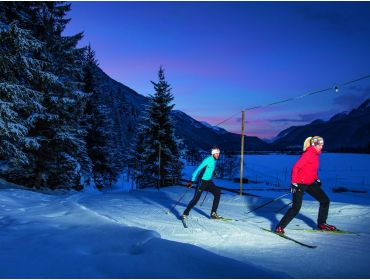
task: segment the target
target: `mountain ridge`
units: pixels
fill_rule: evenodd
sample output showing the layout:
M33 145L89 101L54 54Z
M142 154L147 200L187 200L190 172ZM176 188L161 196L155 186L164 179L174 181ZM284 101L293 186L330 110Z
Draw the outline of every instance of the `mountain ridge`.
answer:
M103 102L110 110L110 116L114 121L116 125L120 128L120 135L118 141L129 147L135 134L135 129L139 119L148 103L148 98L138 93L129 87L111 78L99 67L97 71L98 81L98 88L102 95ZM222 128L214 127L209 124L207 125L193 118L180 110L174 110L170 113L174 123L175 130L175 134L178 138L182 139L184 144L190 149L197 149L208 150L213 146L217 146L226 151L235 152L240 150L240 135L226 131ZM269 145L257 137L253 136L246 136L246 141L248 144L245 148L246 151L263 150L269 150ZM125 153L128 150L123 148Z
M322 136L325 140L326 145L325 149L329 151L365 151L369 152L370 148L370 98L363 102L356 108L353 109L348 112L343 112L333 115L329 120L325 121L319 119L315 120L308 124L300 126L292 126L280 132L271 144L271 148L274 150L294 150L302 148L302 144L306 137L317 135Z

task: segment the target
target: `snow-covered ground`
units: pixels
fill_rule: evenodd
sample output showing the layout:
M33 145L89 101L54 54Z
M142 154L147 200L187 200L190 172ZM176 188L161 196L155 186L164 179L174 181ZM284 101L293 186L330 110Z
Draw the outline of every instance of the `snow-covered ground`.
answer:
M244 220L227 222L208 219L213 196L208 195L202 207L198 204L190 214L188 230L184 228L178 219L193 195L193 191L180 186L161 189L136 190L129 192L118 191L116 187L115 192L35 192L0 180L0 278L210 278L370 278L370 194L353 192L333 193L331 189L335 183L350 189L368 189L370 155L348 155L324 154L321 159L320 177L331 200L328 222L344 230L353 231L359 234L334 234L305 232L294 229L314 228L319 204L306 196L300 213L285 230L288 235L308 244L318 245L315 249L306 248L268 232L262 231L260 227L273 228L287 209L274 213L292 200L289 195L247 215L248 211L284 193L287 186L282 183L278 186L272 185L276 173L283 174L286 168L290 169L297 156L250 156L246 158L246 175L253 176L261 175L258 181L262 180L262 172L270 176L269 184L244 184L245 192L260 196L240 196L223 190L219 211L221 215ZM238 184L223 180L215 180L221 186L239 188ZM166 213L185 192L184 198L170 214ZM185 171L188 177L194 167L187 167Z

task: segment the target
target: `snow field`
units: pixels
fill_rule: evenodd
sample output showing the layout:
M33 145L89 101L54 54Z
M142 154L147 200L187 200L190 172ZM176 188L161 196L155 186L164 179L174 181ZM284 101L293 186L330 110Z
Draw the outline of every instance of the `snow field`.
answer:
M328 222L343 230L352 231L359 234L333 234L295 230L315 228L319 204L306 194L299 215L286 227L286 234L302 242L319 246L314 249L306 248L262 230L259 227L274 228L288 208L275 212L291 202L291 194L251 213L247 212L287 192L288 186L276 186L264 183L244 185L244 191L258 196L242 196L222 190L219 214L239 221L217 221L209 219L213 196L209 193L202 207L199 207L205 193L189 215L189 228L185 229L179 219L183 211L193 196L194 189L189 190L183 199L171 213L166 214L187 189L180 186L165 188L158 191L154 188L127 192L130 184L126 183L122 189L117 184L112 191L98 192L87 190L83 192L50 191L36 192L0 180L0 277L7 278L230 278L370 278L370 269L368 262L370 255L370 193L333 193L331 189L335 183L333 174L341 171L348 188L362 188L366 190L369 165L369 155L343 155L342 160L335 155L323 154L319 174L323 182L323 187L331 200ZM272 155L268 156L253 156L254 169L271 175L274 171L284 172L299 156ZM240 184L229 181L216 179L216 185L238 189ZM184 178L188 178L195 167L187 166L184 170ZM256 175L247 163L247 172Z

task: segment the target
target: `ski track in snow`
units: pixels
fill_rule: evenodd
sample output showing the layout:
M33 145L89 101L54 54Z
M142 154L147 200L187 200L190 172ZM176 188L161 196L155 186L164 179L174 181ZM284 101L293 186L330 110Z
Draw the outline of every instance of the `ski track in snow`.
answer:
M231 195L223 195L222 199L230 200L227 204L220 203L220 210L223 215L237 219L242 219L242 221L220 221L208 219L212 199L206 199L202 207L197 206L192 211L188 220L189 229L183 228L180 220L172 213L166 216L165 211L171 207L167 194L174 202L184 188L171 189L159 192L167 195L161 197L158 193L154 193L156 204L147 199L140 198L136 195L122 194L122 202L121 206L122 216L114 218L122 224L150 229L159 233L163 238L175 241L184 242L199 246L220 255L259 265L266 263L265 268L267 269L283 271L294 277L362 277L370 275L368 267L364 262L370 254L364 251L362 247L369 248L370 228L361 226L361 221L369 217L370 210L369 206L348 205L341 203L332 202L328 219L341 228L360 232L360 236L337 236L303 232L289 231L289 228L313 228L318 210L317 201L305 201L300 214L310 218L301 219L297 217L286 229L288 235L308 244L318 245L314 252L310 252L305 248L286 240L280 240L271 234L262 232L261 227L273 228L270 216L276 216L276 222L280 219L287 209L281 213L275 214L276 205L272 204L247 215L242 214L251 201L256 205L264 203L265 199L256 200L255 198L242 197L243 202ZM107 197L106 206L98 208L93 202L95 198L87 197L79 202L87 207L93 208L98 212L117 212L116 200ZM127 215L136 208L139 201L147 203L139 215ZM191 197L189 194L176 208L179 215L180 215ZM310 258L316 258L315 265L320 266L316 269L307 269L307 264L301 265L312 260ZM347 253L338 258L335 253L342 247ZM346 264L352 260L355 254L358 261L350 266ZM306 220L311 220L312 224L308 225ZM324 269L328 266L333 269ZM150 216L150 221L145 217ZM150 195L154 192L146 192ZM233 204L234 199L238 202Z
M370 194L348 193L333 193L326 187L326 192L331 200L328 223L336 225L340 230L357 232L359 235L297 231L292 229L315 229L319 204L308 196L304 197L301 211L285 230L287 235L305 243L319 246L314 249L306 248L268 232L261 231L260 227L273 229L289 207L274 213L292 201L289 195L249 214L246 213L280 195L283 191L246 191L262 197L241 196L223 191L218 211L220 215L239 221L221 221L209 219L213 197L210 193L200 208L204 193L187 220L190 228L184 228L179 218L194 194L190 190L172 212L166 214L184 193L185 187L164 188L159 192L155 189L127 192L80 193L74 192L35 192L0 180L0 278L209 278L370 278L370 268L368 264L370 257ZM333 161L333 166L321 166L329 172L324 174L324 182L329 186L329 176L335 178L335 172L341 170L352 178L360 178L367 175L367 169L361 175L351 177L348 170L336 166L337 162ZM238 184L216 179L217 184L227 187L238 188ZM353 171L358 172L359 168L354 166ZM262 187L258 185L249 188Z
M182 242L190 236L200 234L203 244L209 237L208 231L199 231L192 224L191 233L184 232L181 223L172 215L165 215L168 199L156 199L164 194L141 192L130 194L125 193L92 195L83 193L76 193L48 195L18 188L1 188L5 183L0 181L0 228L0 277L5 278L143 278L171 278L175 277L188 278L241 278L245 277L260 278L275 278L284 277L275 272L246 262L242 262L196 247L196 242ZM162 235L176 237L164 239ZM220 267L214 267L216 263L222 263Z
M354 274L353 268L337 270L343 265L340 261L338 265L330 263L330 254L326 252L330 246L340 247L342 250L353 251L358 255L366 258L370 255L361 250L361 246L369 246L370 242L361 243L364 239L369 238L369 229L362 226L357 228L361 231L360 236L353 237L347 236L324 236L319 233L305 233L289 231L290 227L308 228L307 224L298 219L294 220L287 228L288 234L302 241L319 246L314 253L289 241L277 239L273 234L263 233L259 226L271 227L270 215L274 216L273 210L277 208L274 204L269 205L257 212L246 215L242 214L251 201L256 204L264 203L265 199L256 200L255 198L238 197L234 199L232 195L225 194L222 198L230 201L222 205L222 199L219 209L224 216L243 220L241 221L221 221L208 219L212 199L207 199L201 208L196 206L191 213L188 220L189 228L185 230L175 213L165 214L172 204L184 189L178 187L164 190L158 193L149 191L139 191L132 193L122 193L90 195L77 193L60 197L52 196L42 200L42 203L28 203L27 206L17 207L17 199L33 200L29 196L17 193L9 193L8 198L2 197L0 225L2 229L11 230L21 230L26 227L41 223L52 223L54 227L71 230L79 225L65 226L63 220L77 219L82 216L89 216L92 221L99 220L103 223L113 224L122 227L149 229L150 234L136 234L136 239L126 251L128 255L140 255L145 253L146 247L151 240L160 238L195 245L220 255L243 262L247 264L251 263L272 271L283 271L294 277L340 277L369 275L365 266L358 265L363 269ZM346 222L339 226L343 229L347 229L346 224L352 227L369 216L370 210L368 206L348 205L333 202L331 206L330 213L331 220L339 221L344 218ZM336 272L329 270L301 270L301 263L324 253L327 257L321 259L326 266L330 265ZM112 245L108 248L100 247L93 249L78 249L78 254L87 255L91 254L96 255L123 249L119 246ZM318 209L315 201L309 202L305 201L301 211L305 215L314 219ZM27 239L38 238L51 238L50 233L37 231L27 235ZM184 209L191 196L185 197L175 210L180 214ZM28 215L38 215L39 221L28 221L27 217L19 218L24 212ZM297 264L296 268L292 268L291 262ZM284 257L279 256L282 249ZM287 263L286 258L293 259ZM283 215L276 214L279 218ZM95 271L94 275L99 273Z

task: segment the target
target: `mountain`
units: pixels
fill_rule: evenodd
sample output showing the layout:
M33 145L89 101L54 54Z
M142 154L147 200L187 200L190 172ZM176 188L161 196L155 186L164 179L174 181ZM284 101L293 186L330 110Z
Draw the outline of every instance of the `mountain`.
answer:
M309 124L302 126L293 126L281 131L274 139L270 145L257 137L253 137L249 136L245 137L245 151L278 150L301 150L304 139L309 136L318 135L324 137L326 145L325 149L329 151L370 151L370 99L368 99L357 108L349 112L343 112L335 115L327 121L319 120L315 120ZM116 140L117 144L122 146L122 152L126 153L136 130L139 118L143 113L148 100L145 96L141 95L132 89L112 79L99 68L97 72L99 88L103 96L103 101L109 109L110 118L113 119L119 133ZM185 145L190 148L207 150L212 146L217 145L223 150L236 152L240 150L240 135L228 132L220 127L215 127L205 122L199 122L183 112L178 110L173 110L171 114L174 122L176 136L182 139Z
M325 141L325 150L332 151L370 151L370 99L368 99L358 107L348 112L343 112L335 115L327 121L320 120L316 120L307 125L299 126L293 126L280 132L272 144L272 149L279 150L301 149L304 141L306 137L311 136L318 135L323 137Z
M123 152L127 152L127 150L135 133L139 118L145 110L145 106L149 100L144 96L139 94L132 89L116 81L111 78L99 68L97 70L98 86L103 98L103 102L109 109L108 113L119 131L116 142L122 145ZM171 114L175 127L175 135L183 140L184 144L190 148L209 150L214 145L220 146L221 150L226 150L235 152L240 150L240 135L228 132L221 128L212 126L207 123L198 121L192 118L183 112L178 110L173 110ZM269 145L257 137L248 137L245 137L245 151L258 150L267 150Z
M222 130L216 129L208 124L206 125L197 121L181 111L175 110L172 113L175 126L175 131L177 136L183 139L185 144L190 148L209 150L214 145L219 146L221 150L225 150L235 152L240 150L241 140L241 135L232 133ZM257 137L247 136L245 139L245 151L259 150L267 150L269 145Z
M222 128L217 126L213 126L210 124L204 121L201 121L201 123L207 127L211 128L212 129L218 134L224 134L228 132L227 130L226 132L226 130Z

